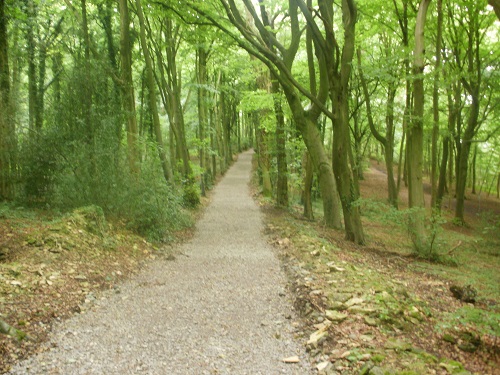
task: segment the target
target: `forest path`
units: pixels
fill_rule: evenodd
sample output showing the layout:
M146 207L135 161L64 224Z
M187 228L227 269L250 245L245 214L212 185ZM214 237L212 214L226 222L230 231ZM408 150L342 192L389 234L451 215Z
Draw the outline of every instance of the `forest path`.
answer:
M242 154L215 189L212 202L198 223L194 238L180 248L181 254L173 261L162 259L156 261L120 287L120 292L96 302L94 308L57 326L47 345L50 349L19 364L12 370L13 374L293 374L307 374L311 372L304 357L300 364L284 364L282 358L304 354L304 347L294 340L290 317L293 313L286 289L286 281L276 257L262 235L262 218L259 209L250 196L248 185L251 168L252 150Z

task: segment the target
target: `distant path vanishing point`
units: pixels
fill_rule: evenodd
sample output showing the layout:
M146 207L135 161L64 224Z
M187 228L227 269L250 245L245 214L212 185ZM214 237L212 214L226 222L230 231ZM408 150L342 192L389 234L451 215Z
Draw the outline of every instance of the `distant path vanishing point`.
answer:
M305 356L304 345L293 339L293 330L288 316L293 314L286 288L286 281L276 257L262 235L262 217L258 207L250 196L248 185L251 169L252 150L242 154L215 189L212 202L198 223L194 238L180 248L182 254L173 261L159 259L120 286L121 293L111 295L97 302L94 308L57 325L46 346L49 350L20 363L12 370L12 374L210 374L308 374L313 373ZM284 364L281 359L298 355L302 360L297 364Z

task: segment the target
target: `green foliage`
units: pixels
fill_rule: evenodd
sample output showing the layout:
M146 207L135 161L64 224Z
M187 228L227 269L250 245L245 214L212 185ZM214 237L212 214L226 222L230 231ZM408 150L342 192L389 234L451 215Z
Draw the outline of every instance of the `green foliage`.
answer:
M441 322L439 322L436 328L441 331L450 329L467 328L472 328L481 335L490 335L496 337L500 337L500 313L492 311L487 311L477 307L468 305L446 315Z
M486 211L485 212L481 212L479 216L481 221L482 233L487 236L498 235L500 228L500 215L496 215L493 211Z
M25 140L22 145L22 151L20 154L21 173L21 181L24 188L21 194L21 199L26 202L34 205L46 203L53 192L54 184L56 176L61 166L59 162L60 156L58 152L60 144L63 144L64 139L58 131L49 129L45 132L36 135Z
M137 233L155 241L167 241L171 239L171 232L191 224L189 216L180 208L180 200L172 191L168 186L160 181L152 182L141 179L127 191L122 191L116 209L116 214L125 219L127 223L127 227Z
M248 91L244 92L239 107L243 110L249 112L257 110L274 110L274 104L273 99L271 94L263 90L257 90L253 91Z
M34 211L30 210L25 210L22 206L17 206L13 203L3 202L0 205L0 219L13 219L24 218L35 219L36 215Z
M385 203L371 199L361 199L354 203L360 207L363 215L375 217L385 224L396 225L405 230L410 238L412 238L413 230L413 217L421 213L423 209L417 207L399 210ZM443 231L442 226L447 222L438 211L433 211L432 215L426 218L426 231L428 238L423 248L418 250L415 254L417 257L435 262L443 262L448 260L438 251L445 243L444 239L441 235Z
M102 236L103 236L106 230L106 222L104 212L101 207L94 205L82 207L74 211L71 215L73 220L79 220L79 227L85 228L88 232Z
M180 194L173 191L165 182L161 173L155 145L146 142L144 149L148 150L148 158L143 162L140 174L136 176L130 174L124 153L120 152L112 127L102 127L95 138L93 147L85 143L80 135L47 129L34 140L28 140L23 144L22 175L21 183L24 187L24 194L19 197L19 203L67 212L77 208L76 215L82 217L82 222L91 232L102 235L106 227L105 214L124 221L128 228L155 241L164 241L170 239L172 231L191 224L190 218L182 209L183 202ZM190 196L191 208L198 197L194 189Z
M182 201L184 206L188 208L193 208L197 207L200 203L200 190L198 185L192 182L186 182L183 187L183 192Z
M428 239L428 243L426 253L417 255L423 256L426 259L433 261L442 261L438 251L439 246L442 245L441 234L443 230L442 227L447 221L441 216L440 210L433 210L432 214L428 221L427 229L429 238Z

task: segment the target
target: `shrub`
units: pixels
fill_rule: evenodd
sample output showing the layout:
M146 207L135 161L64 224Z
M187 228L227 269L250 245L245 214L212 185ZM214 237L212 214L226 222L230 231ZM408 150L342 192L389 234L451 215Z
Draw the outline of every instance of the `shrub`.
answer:
M193 208L197 207L200 203L200 191L199 187L196 183L192 182L188 182L184 184L183 191L183 205L188 208Z
M191 224L191 220L188 214L182 210L179 197L174 194L171 188L164 183L147 183L143 180L136 185L132 187L128 192L124 192L116 212L120 217L126 220L128 228L139 234L147 237L148 239L156 241L167 241L171 239L171 232Z

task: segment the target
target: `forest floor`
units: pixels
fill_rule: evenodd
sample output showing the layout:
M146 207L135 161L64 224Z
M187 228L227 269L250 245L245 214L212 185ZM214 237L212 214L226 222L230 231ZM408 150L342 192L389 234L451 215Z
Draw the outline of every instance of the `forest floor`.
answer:
M428 230L435 231L434 247L439 257L439 262L428 262L414 256L405 223L406 189L400 191L401 212L395 213L385 205L387 194L385 170L374 161L361 181L363 222L368 242L367 246L357 246L344 240L343 232L324 228L319 221L311 222L303 219L300 207L294 207L291 213L276 209L261 199L266 215L266 229L274 245L278 248L291 282L291 288L296 296L295 305L303 317L303 335L312 359L324 374L500 374L500 232L500 202L497 198L470 194L466 203L466 226L453 225L453 200L447 197L442 214ZM471 291L474 302L456 299L450 289Z
M309 363L321 374L499 374L500 268L499 199L470 194L466 203L467 226L459 227L452 224L452 212L445 210L439 222L445 230L436 232L435 245L442 257L440 264L423 261L413 257L403 217L393 214L383 205L386 195L385 170L373 161L362 182L363 216L368 245L360 248L344 240L342 232L325 228L319 223L302 220L299 206L287 211L275 209L263 200L258 200L264 213L266 239L275 247L288 278L288 287L297 316L290 309L286 289L270 253L263 255L266 266L254 269L255 259L246 259L248 251L227 257L241 245L222 246L222 253L198 257L191 253L193 240L213 250L210 243L215 238L235 238L235 219L227 218L227 208L216 210L223 219L222 234L214 234L216 217L210 214L209 199L203 202L207 209L197 227L210 236L197 239L193 229L177 233L177 243L158 247L128 232L118 222L103 231L87 212L79 210L61 218L25 210L0 209L0 252L4 257L0 262L0 319L24 331L29 339L19 342L7 336L0 337L0 374L27 357L39 353L37 363L32 359L16 367L16 373L52 373L78 373L77 369L91 373L159 373L167 368L169 358L152 363L146 358L137 358L132 370L123 367L133 349L149 353L149 357L182 358L184 363L174 362L171 373L289 373L310 374ZM457 300L449 288L470 285L478 292L475 304ZM166 293L174 293L178 300L189 294L192 304L177 305L154 297ZM260 347L272 361L255 367L253 347ZM240 288L219 275L227 273L232 278L250 274ZM255 319L248 316L263 309L253 301L264 296L266 315ZM215 315L222 324L209 333L200 331ZM262 272L272 278L256 292L255 277ZM129 304L138 305L128 313L139 318L117 317ZM243 195L236 200L247 202L238 212L255 213ZM96 339L109 333L113 336L102 349ZM116 368L101 368L96 364L102 356ZM244 221L243 226L259 230L259 221ZM251 344L238 353L224 348L240 349L240 340ZM172 320L170 306L181 312L179 320ZM153 310L163 310L162 323L155 320ZM211 276L199 272L210 268L221 263ZM99 321L94 315L113 306ZM406 192L402 189L400 197L404 213ZM283 366L283 357L300 363ZM189 289L175 289L190 279ZM170 348L169 342L192 342ZM253 243L257 234L253 232L245 242ZM453 199L446 199L444 204L453 208ZM47 354L50 347L60 359ZM200 314L205 317L201 322L192 317ZM258 324L245 331L249 321ZM125 326L127 320L133 320L134 327ZM223 190L221 199L228 199L227 191ZM273 347L265 346L270 335ZM75 326L84 321L81 331ZM207 356L204 344L211 348ZM179 333L173 337L172 326ZM185 368L193 363L197 368Z

